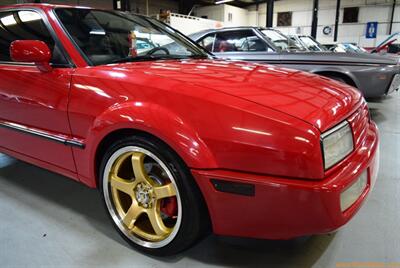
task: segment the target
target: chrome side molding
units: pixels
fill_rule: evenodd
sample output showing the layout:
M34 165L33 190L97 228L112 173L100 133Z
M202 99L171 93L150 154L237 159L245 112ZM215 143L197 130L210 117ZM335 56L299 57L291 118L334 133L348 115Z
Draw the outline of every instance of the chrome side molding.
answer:
M23 133L46 139L52 141L66 145L66 146L77 147L81 149L85 149L85 144L80 140L63 135L57 135L46 131L40 130L15 123L3 121L0 120L0 127L9 129Z

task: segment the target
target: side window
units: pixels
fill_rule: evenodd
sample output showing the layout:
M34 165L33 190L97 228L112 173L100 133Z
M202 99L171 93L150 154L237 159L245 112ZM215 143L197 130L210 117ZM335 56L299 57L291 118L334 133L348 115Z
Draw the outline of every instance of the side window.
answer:
M214 46L214 52L231 52L235 51L248 52L269 51L270 50L268 46L264 40L260 39L253 31L249 30L245 30L241 31L230 31L219 33L217 34Z
M212 52L213 52L214 48L215 34L211 34L201 39L198 43L201 46L207 50L207 51Z
M55 43L44 23L41 17L37 12L31 11L12 11L8 12L0 12L0 61L12 62L9 51L11 43L16 40L39 40L45 42L49 47L53 54L52 63L55 64L65 64L68 62L55 44Z

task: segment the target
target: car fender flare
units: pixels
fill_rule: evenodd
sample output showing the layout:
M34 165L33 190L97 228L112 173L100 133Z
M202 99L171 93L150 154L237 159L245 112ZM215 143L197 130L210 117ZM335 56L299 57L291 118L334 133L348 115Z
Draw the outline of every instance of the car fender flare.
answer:
M354 74L345 71L339 68L326 67L321 69L310 70L310 72L319 75L324 76L328 76L328 74L332 75L333 76L343 77L346 81L347 79L346 84L347 82L352 83L350 85L355 87L359 89L361 88L361 84L360 82Z
M179 155L189 168L217 167L215 159L208 148L191 125L181 117L175 114L167 108L153 103L133 102L129 102L110 107L95 119L91 128L88 133L86 143L86 147L91 160L93 174L96 174L96 157L99 147L104 139L111 134L121 130L131 130L149 134L159 139L168 145Z

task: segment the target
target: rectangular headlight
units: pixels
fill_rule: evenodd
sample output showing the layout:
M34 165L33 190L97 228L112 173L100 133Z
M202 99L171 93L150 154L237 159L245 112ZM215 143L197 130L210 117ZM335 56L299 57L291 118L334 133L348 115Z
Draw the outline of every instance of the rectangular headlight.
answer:
M345 121L332 129L321 135L324 159L325 171L331 167L343 159L349 154L353 151L354 147L352 130L347 121Z

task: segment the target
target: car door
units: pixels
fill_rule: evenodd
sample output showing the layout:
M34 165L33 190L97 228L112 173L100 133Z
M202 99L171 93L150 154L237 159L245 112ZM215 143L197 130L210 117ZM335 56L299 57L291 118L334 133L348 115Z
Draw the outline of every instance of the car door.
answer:
M44 163L56 166L64 170L75 172L75 165L73 160L71 147L65 145L72 144L74 140L72 139L68 120L67 110L71 76L73 69L67 60L59 45L57 45L48 25L45 15L38 11L31 10L0 11L0 150L11 152L29 160L38 160ZM11 43L16 40L40 40L45 42L53 53L51 64L53 68L48 72L41 71L32 63L17 63L12 61L9 50Z
M233 30L219 31L208 34L199 40L198 43L199 44L218 57L221 58L233 60L240 60L264 63L278 63L279 59L279 54L275 53L273 49L252 29L231 29Z

